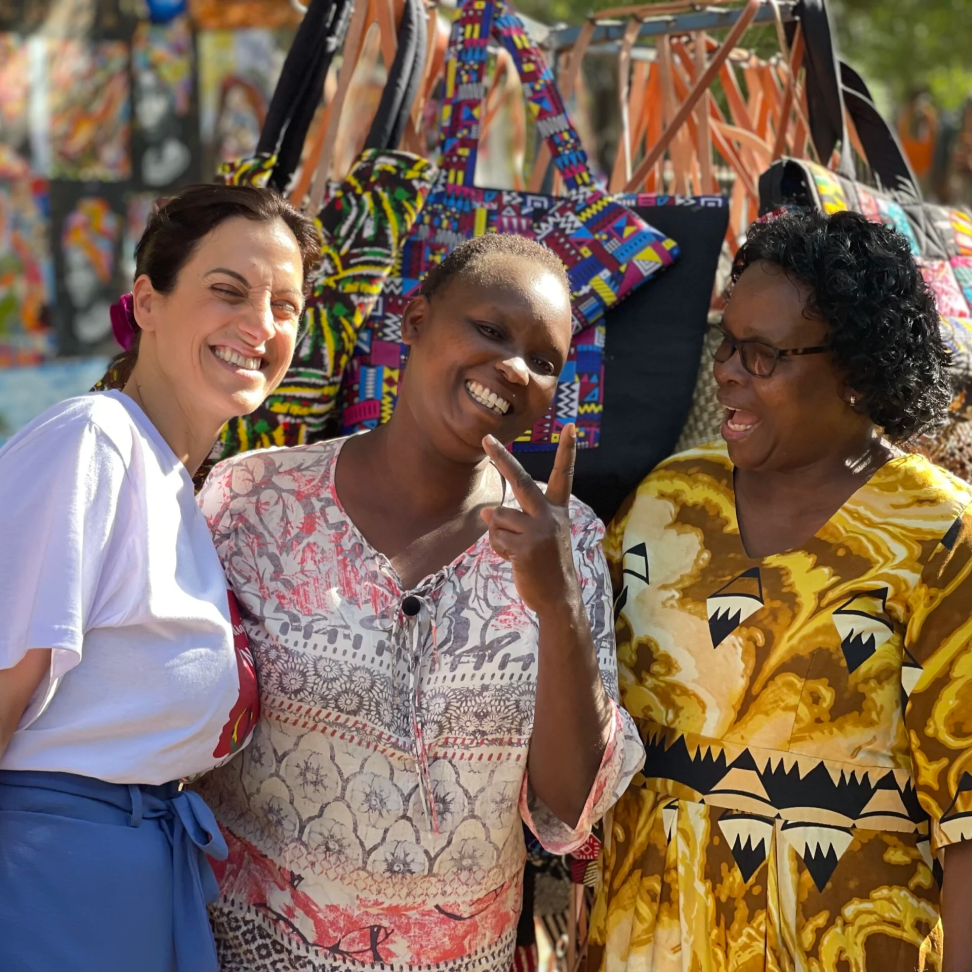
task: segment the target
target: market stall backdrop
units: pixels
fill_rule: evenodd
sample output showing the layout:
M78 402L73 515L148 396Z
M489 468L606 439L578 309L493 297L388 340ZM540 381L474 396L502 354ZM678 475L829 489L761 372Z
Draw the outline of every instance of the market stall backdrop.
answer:
M134 248L153 200L185 184L211 179L220 164L252 153L301 14L292 0L0 0L0 439L54 399L85 390L86 363L68 368L65 358L104 365L114 350L107 307L131 284ZM697 206L722 196L730 209L724 258L735 248L760 205L756 176L782 155L834 164L816 157L798 72L803 46L791 0L714 0L702 7L679 0L603 11L605 0L594 0L598 16L575 28L527 22L532 37L541 37L598 180L636 206L686 200ZM931 88L955 98L967 77L954 44L943 50L931 25L961 26L968 13L932 0L919 11L911 0L894 5L873 0L833 0L839 26L872 77L886 68L885 46L902 43L902 25L915 24L911 56L878 93L878 100L903 96L904 86L923 73ZM499 58L485 108L478 184L559 193L562 189L524 105L512 60ZM373 29L362 41L351 101L332 147L334 176L346 174L360 148L383 87L388 38ZM439 102L430 89L401 147L434 157ZM519 6L543 16L583 20L584 0L522 1ZM32 390L48 385L51 392L23 401L24 378L11 370L30 369ZM306 145L321 149L323 108L312 126ZM440 26L453 17L453 2L431 5ZM859 26L872 21L881 42L865 43ZM337 69L328 74L324 103L334 95ZM372 10L393 11L393 0L370 0Z
M186 184L211 180L220 163L250 154L255 148L270 100L301 14L288 0L15 0L1 0L0 5L0 444L25 422L59 399L88 390L114 353L108 306L131 286L135 248L153 201ZM346 112L336 150L335 171L347 171L376 107L384 79L376 31L367 36L361 60L369 65L368 72L355 71L354 111ZM518 155L517 124L500 117L479 166L493 185L514 181L507 162ZM433 138L437 102L428 105Z

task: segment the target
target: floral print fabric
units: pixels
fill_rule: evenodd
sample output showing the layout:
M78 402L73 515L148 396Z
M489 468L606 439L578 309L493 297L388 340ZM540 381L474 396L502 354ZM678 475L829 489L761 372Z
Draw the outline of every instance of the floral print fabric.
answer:
M333 472L343 441L238 456L216 467L200 497L255 654L263 715L242 758L198 784L226 833L231 857L215 867L223 896L211 911L223 970L409 968L432 965L441 970L508 970L513 951L525 854L522 821L554 852L565 853L584 844L592 824L616 800L643 761L644 750L629 716L616 707L612 734L583 816L574 830L561 823L533 796L526 771L537 676L537 623L516 592L510 565L494 554L486 537L412 591L403 591L389 560L372 548L349 520L333 486ZM610 581L601 546L603 527L588 508L573 500L571 511L575 559L607 692L617 698Z
M945 845L972 838L972 744L966 719L972 691L972 488L917 455L894 458L857 491L805 547L761 559L747 556L736 521L732 466L721 443L683 454L664 463L647 478L609 531L606 546L619 599L617 632L622 699L647 743L646 769L618 804L606 832L602 882L592 917L591 972L748 972L755 969L783 972L905 972L940 968L939 857Z

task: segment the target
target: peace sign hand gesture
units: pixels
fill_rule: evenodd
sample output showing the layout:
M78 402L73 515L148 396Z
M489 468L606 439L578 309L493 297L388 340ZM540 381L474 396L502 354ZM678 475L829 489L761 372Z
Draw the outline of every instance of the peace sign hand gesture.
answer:
M500 507L483 510L482 515L489 529L490 544L498 555L512 564L515 586L525 605L539 615L564 610L567 600L579 600L580 594L571 544L569 507L576 453L576 428L572 422L562 432L553 467L545 494L507 449L492 435L482 440L485 451L509 484L522 510Z

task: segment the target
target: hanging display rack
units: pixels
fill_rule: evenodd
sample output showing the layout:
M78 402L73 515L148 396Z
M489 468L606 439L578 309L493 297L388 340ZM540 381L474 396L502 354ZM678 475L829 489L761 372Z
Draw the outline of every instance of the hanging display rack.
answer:
M609 19L595 13L588 19L595 24L589 47L592 52L613 53L619 50L628 28L626 19L634 15L642 21L635 41L668 34L688 34L734 28L746 11L745 7L723 8L721 3L727 4L734 0L716 0L710 4L674 3L657 5L657 11L646 12L645 5L611 10ZM785 23L796 22L796 1L788 0L763 0L750 24L755 25L771 24L780 19ZM550 29L543 43L550 50L557 53L574 47L585 28L573 26Z

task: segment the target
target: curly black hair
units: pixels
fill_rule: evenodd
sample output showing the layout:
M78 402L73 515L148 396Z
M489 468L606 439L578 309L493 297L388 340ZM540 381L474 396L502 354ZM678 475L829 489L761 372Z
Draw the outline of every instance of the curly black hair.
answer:
M792 210L753 225L733 264L730 288L751 265L764 261L781 267L789 276L811 288L806 311L828 323L833 357L851 387L861 394L871 420L893 441L903 442L943 425L953 395L948 372L949 352L942 340L935 298L924 281L904 235L851 211L825 216L818 211Z
M502 255L532 262L557 277L561 281L569 296L571 288L564 264L554 252L535 240L515 234L497 233L489 233L463 241L454 248L441 263L433 267L423 279L420 291L422 295L430 299L444 288L453 277L465 277L487 287L499 281L504 275L501 267L496 267L487 257L495 255Z

